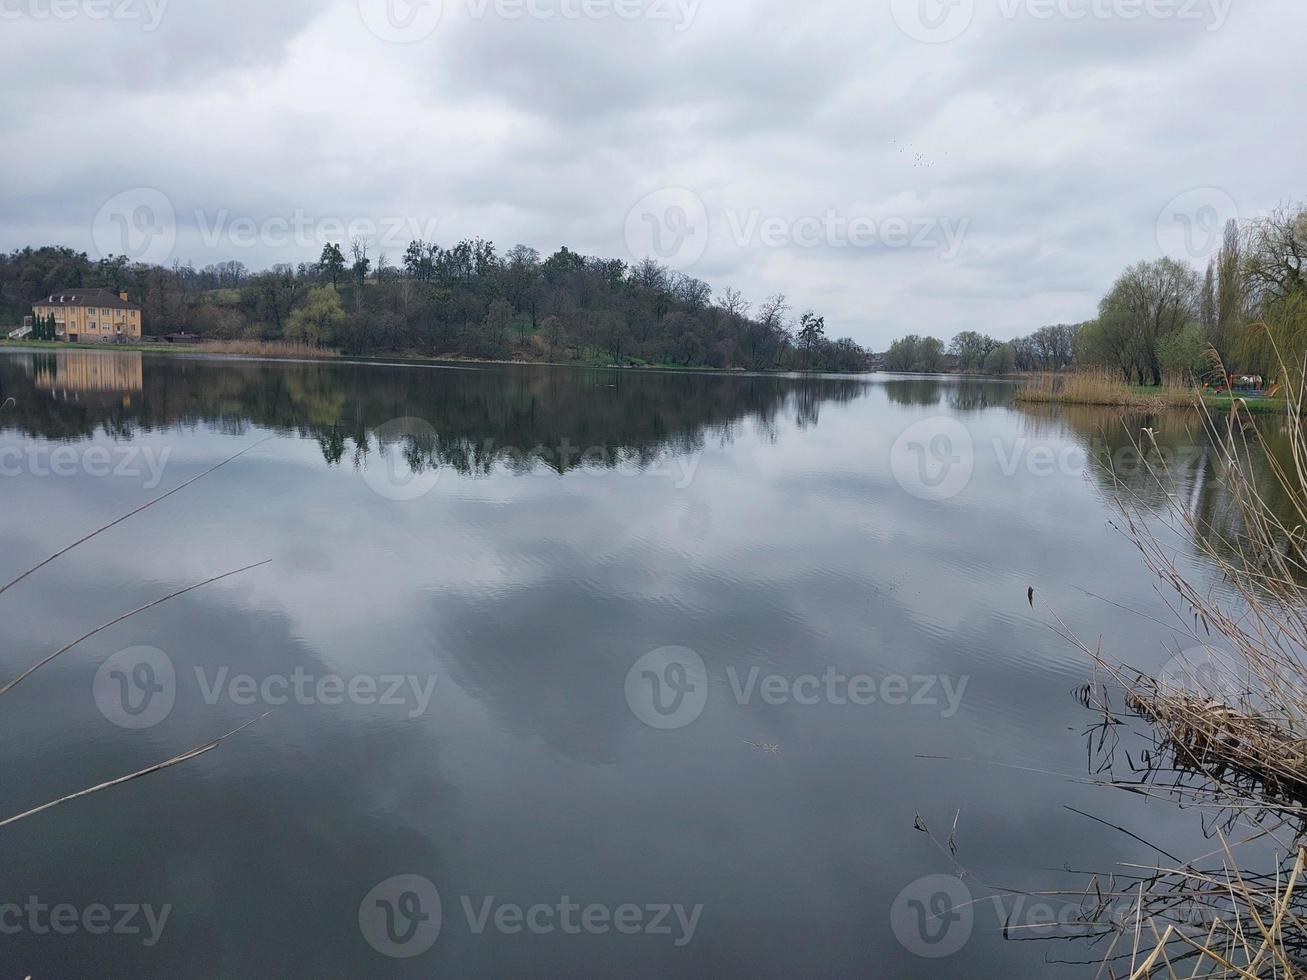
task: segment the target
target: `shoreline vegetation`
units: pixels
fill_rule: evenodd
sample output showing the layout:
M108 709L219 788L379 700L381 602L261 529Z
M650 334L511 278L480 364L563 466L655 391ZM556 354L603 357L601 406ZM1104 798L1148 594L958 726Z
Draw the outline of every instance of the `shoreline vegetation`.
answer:
M1202 270L1172 257L1135 263L1122 272L1099 303L1097 318L1080 323L1045 326L1027 336L1004 342L973 330L961 331L949 342L916 333L900 337L879 360L886 370L1029 375L1018 400L1033 402L1099 405L1150 410L1193 406L1228 407L1236 401L1253 413L1288 411L1288 402L1277 394L1298 387L1307 371L1307 204L1287 204L1243 223L1232 220L1225 225L1218 249Z
M1209 387L1172 385L1148 386L1128 385L1104 370L1087 369L1065 374L1043 373L1026 376L1020 380L1015 399L1018 403L1115 407L1145 413L1155 413L1168 410L1201 410L1226 411L1235 406L1251 414L1283 414L1289 411L1289 401L1284 398L1218 393Z
M873 356L850 338L829 339L824 317L811 310L796 314L785 294L774 294L755 306L733 287L716 292L707 283L647 259L634 263L581 255L565 247L546 257L521 244L501 254L490 241L464 240L449 248L419 240L409 243L398 263L367 241L357 239L347 244L327 244L317 262L276 265L259 273L230 261L198 268L178 263L166 268L112 255L97 259L63 246L26 247L0 256L0 322L21 324L41 298L77 289L102 288L126 295L141 307L145 335L189 334L203 341L236 344L287 343L353 356L658 366L694 369L846 373L868 370ZM58 324L46 321L39 333L53 340Z
M964 379L1003 381L1016 384L1015 404L1117 408L1137 413L1154 414L1172 411L1228 411L1236 404L1250 415L1280 415L1289 411L1289 402L1283 398L1229 396L1205 389L1176 386L1135 386L1124 384L1105 372L1090 369L1067 373L1039 372L992 374L977 372L927 372L905 371L888 373L926 376L943 374ZM751 371L665 364L613 364L602 360L561 362L400 354L378 355L348 355L332 349L284 341L209 341L185 344L159 343L106 344L99 342L70 343L59 341L11 340L0 337L0 350L82 350L294 361L316 360L340 363L374 363L421 366L519 365L617 370L642 370L675 373L705 373L725 376L753 374L805 374L801 371Z
M1307 509L1307 425L1302 416L1304 386L1286 382L1287 419L1281 437L1272 440L1246 416L1242 400L1223 416L1204 412L1204 423L1217 450L1214 476L1230 494L1233 506L1220 516L1202 513L1179 495L1164 463L1153 473L1160 503L1121 487L1119 528L1172 599L1178 652L1160 672L1139 671L1080 638L1055 614L1057 632L1080 648L1095 667L1096 678L1081 691L1082 702L1099 720L1087 734L1096 772L1105 785L1201 811L1205 835L1214 839L1208 853L1181 860L1163 850L1167 842L1148 843L1160 856L1155 867L1126 867L1092 883L1086 893L1105 890L1130 903L1129 916L1097 920L1109 942L1103 966L1129 965L1129 977L1302 977L1307 956L1307 893L1302 886L1307 859L1307 545L1302 522ZM1229 591L1213 589L1176 553L1176 536L1193 541ZM1147 428L1138 436L1141 453L1157 448ZM1278 373L1290 379L1299 377L1281 358Z
M1023 598L1047 617L1051 631L1082 654L1092 675L1074 693L1089 717L1085 727L1087 776L1068 778L1190 811L1205 840L1187 850L1150 832L1147 821L1118 826L1083 810L1072 811L1128 837L1149 852L1104 868L1064 868L1064 884L1042 892L1019 891L985 880L965 866L957 846L958 814L946 838L917 816L914 829L928 835L957 876L997 898L1003 894L1064 901L1074 911L1056 942L1060 963L1098 964L1095 976L1215 980L1307 977L1307 532L1307 425L1302 384L1286 383L1284 425L1258 426L1241 398L1221 414L1200 405L1209 448L1203 464L1224 500L1214 507L1184 489L1186 463L1173 468L1162 428L1137 429L1127 438L1137 457L1148 461L1145 472L1121 472L1105 457L1097 471L1118 515L1112 524L1138 552L1172 614L1154 621L1170 629L1161 668L1139 669L1128 660L1140 654L1104 649L1104 637L1081 636L1042 595L1036 581ZM1038 925L1014 923L1004 935L1020 942ZM1082 944L1083 958L1061 954L1071 940ZM1281 363L1281 376L1296 376Z
M964 379L1004 381L1018 385L1014 403L1095 406L1153 414L1167 411L1228 410L1237 402L1244 411L1254 415L1285 414L1290 406L1286 398L1235 398L1208 390L1175 386L1133 386L1122 383L1105 372L1090 370L1069 373L1037 372L1003 374L900 371L888 373L929 376L943 374ZM561 362L400 354L378 355L349 355L333 349L285 341L208 341L187 344L38 341L27 338L19 340L0 338L0 350L81 350L297 361L311 360L445 366L522 365L713 374L723 375L805 373L801 371L746 372L742 369L720 369L669 364L612 364L601 359L590 362Z
M447 366L510 365L617 370L644 370L675 373L704 373L727 376L755 374L864 374L868 371L849 372L809 371L803 368L744 369L629 361L619 365L601 358L585 361L561 361L399 353L350 354L334 349L283 341L233 340L212 340L188 343L119 343L50 341L0 338L0 350L60 351L65 350L158 354L182 356L190 355L296 361L317 360L345 363L376 363L400 365L443 365Z
M146 341L134 343L74 342L0 338L0 348L40 350L90 350L94 351L181 354L201 354L255 357L274 359L337 359L341 356L336 350L286 341L206 341L198 343L175 344L166 342L154 343Z

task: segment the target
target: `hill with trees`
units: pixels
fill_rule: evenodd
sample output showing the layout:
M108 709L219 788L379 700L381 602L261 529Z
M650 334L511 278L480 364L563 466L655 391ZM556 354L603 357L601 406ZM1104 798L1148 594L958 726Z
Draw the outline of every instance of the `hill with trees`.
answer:
M146 334L186 331L210 339L287 340L334 348L350 354L411 354L428 356L620 364L655 364L726 369L851 372L868 370L869 354L849 338L828 339L823 318L808 310L794 322L786 296L774 295L754 309L737 290L727 289L715 300L708 284L647 259L635 264L584 256L565 247L544 259L534 249L519 245L500 255L492 243L478 239L446 247L414 240L396 266L361 241L325 246L318 261L254 272L233 261L203 267L146 265L116 255L94 261L84 253L61 247L25 248L0 257L0 318L19 323L39 298L67 288L100 286L125 291L142 306Z

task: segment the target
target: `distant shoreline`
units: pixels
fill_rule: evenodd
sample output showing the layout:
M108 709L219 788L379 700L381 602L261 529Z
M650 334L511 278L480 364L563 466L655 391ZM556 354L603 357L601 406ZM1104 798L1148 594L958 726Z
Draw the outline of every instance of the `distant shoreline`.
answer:
M1130 385L1091 373L1073 374L1059 376L1035 375L1026 380L1016 394L1015 403L1023 405L1092 406L1150 413L1178 410L1195 411L1201 407L1211 410L1226 411L1237 403L1250 414L1286 414L1289 409L1287 400L1259 395L1220 394L1199 388Z
M0 350L41 352L67 350L82 350L106 352L134 352L181 356L307 363L332 363L412 366L474 367L480 365L512 365L610 370L656 371L674 374L704 374L733 377L819 377L824 376L865 377L880 373L872 371L847 374L785 370L756 370L658 364L622 365L571 361L559 362L549 361L439 357L405 354L371 355L347 355L324 349L280 350L270 343L224 350L221 341L187 344L116 343L15 340L1 338Z

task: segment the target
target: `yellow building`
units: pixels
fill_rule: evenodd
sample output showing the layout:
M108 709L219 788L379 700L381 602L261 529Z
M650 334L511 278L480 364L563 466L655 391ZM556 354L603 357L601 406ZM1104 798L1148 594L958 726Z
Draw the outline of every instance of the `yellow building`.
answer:
M33 305L36 318L43 320L54 315L57 339L73 342L92 340L123 340L142 337L141 307L129 300L126 292L114 293L104 289L69 288Z
M37 387L67 400L82 401L84 396L111 396L109 401L120 401L125 405L131 405L131 394L143 391L143 362L141 353L125 351L93 351L73 349L55 353L33 355L31 371Z

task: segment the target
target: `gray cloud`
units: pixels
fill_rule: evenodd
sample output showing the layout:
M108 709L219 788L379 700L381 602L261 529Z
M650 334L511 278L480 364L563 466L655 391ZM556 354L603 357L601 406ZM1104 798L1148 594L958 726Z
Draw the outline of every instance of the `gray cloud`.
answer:
M687 270L720 289L735 285L756 301L777 290L826 314L829 329L880 348L904 328L940 334L977 327L1006 338L1049 322L1084 319L1122 265L1161 253L1156 227L1167 205L1186 191L1222 195L1245 217L1304 194L1300 173L1307 132L1288 123L1307 8L1293 0L1174 7L1208 17L1125 17L1126 5L1099 0L1109 16L1066 17L1088 1L1061 0L1047 19L1033 0L977 0L970 27L948 43L922 43L900 28L894 16L912 5L698 1L688 21L565 18L567 0L537 0L550 17L505 19L493 0L446 0L439 26L415 44L388 44L369 31L356 0L168 5L153 32L133 21L40 17L41 0L24 0L0 26L0 137L12 151L0 197L0 248L53 241L95 252L92 224L102 203L129 187L158 188L179 213L176 258L201 265L234 258L253 266L313 259L316 247L259 236L247 245L227 234L234 219L308 218L396 224L394 235L431 231L442 242L480 234L506 247L517 242L631 259L624 233L627 212L647 193L665 187L689 187L703 200L714 229L704 257ZM784 240L778 247L730 232L753 217L792 223L830 213L849 219L965 222L965 236L951 261L934 249Z

